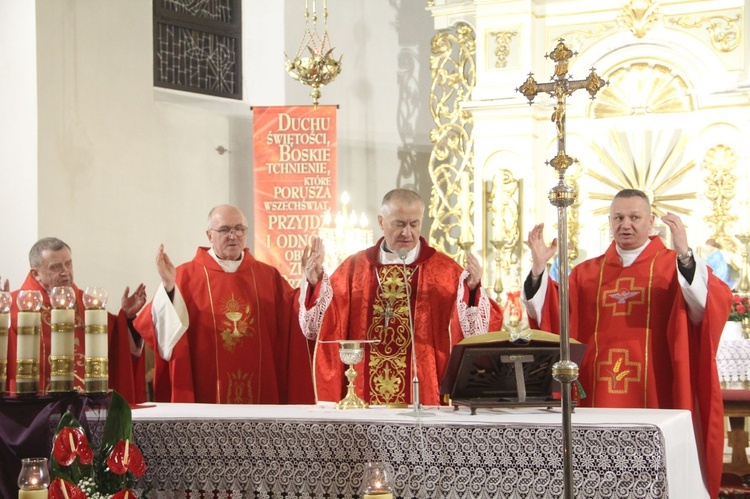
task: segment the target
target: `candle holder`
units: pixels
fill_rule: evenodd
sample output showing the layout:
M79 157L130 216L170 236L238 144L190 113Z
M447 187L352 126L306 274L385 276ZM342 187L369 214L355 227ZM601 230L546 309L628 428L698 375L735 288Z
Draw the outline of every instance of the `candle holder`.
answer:
M96 287L87 287L84 292L83 299L85 309L85 388L88 393L105 392L109 389L108 382L108 314L106 310L108 295L105 289Z
M18 478L17 483L19 490L18 499L47 499L50 480L47 458L24 458Z
M493 290L496 295L496 300L499 300L503 291L502 276L502 256L501 251L504 247L505 243L501 240L491 240L490 243L495 249L495 276Z
M41 292L37 290L20 290L17 297L17 303L19 310L17 317L16 386L16 392L20 395L35 395L39 388L41 315L40 311L43 301Z
M357 375L354 365L362 361L364 352L361 341L341 341L340 344L339 356L343 363L349 366L345 373L348 383L347 393L345 397L335 405L337 409L361 409L370 407L367 403L355 394L354 380Z
M466 266L468 262L468 255L471 251L472 245L473 247L474 241L472 240L460 240L458 244L463 251L463 265Z
M75 352L74 331L76 295L72 287L65 286L53 287L49 295L51 307L51 346L49 359L50 365L50 381L49 392L54 393L62 393L72 391L74 386L74 368Z
M379 462L368 462L365 466L362 483L362 499L393 499L393 489L391 485L390 471L385 463Z

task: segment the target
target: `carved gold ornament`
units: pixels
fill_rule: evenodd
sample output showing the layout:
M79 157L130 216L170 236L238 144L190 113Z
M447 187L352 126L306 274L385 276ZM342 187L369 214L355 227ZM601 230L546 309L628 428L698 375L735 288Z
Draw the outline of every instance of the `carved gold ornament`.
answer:
M473 177L473 140L472 136L474 121L470 113L462 108L461 103L469 99L476 82L476 47L474 30L467 24L458 23L454 32L445 31L434 34L431 44L431 60L432 82L430 92L430 107L436 126L430 133L431 140L434 144L428 167L432 184L429 215L432 220L429 232L429 243L448 255L457 258L459 254L458 242L462 232L460 199L461 175L466 171Z

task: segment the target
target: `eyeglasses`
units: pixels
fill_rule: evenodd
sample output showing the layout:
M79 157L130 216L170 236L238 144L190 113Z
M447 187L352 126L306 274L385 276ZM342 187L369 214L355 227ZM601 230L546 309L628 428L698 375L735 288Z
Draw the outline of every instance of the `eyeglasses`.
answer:
M226 236L232 233L237 236L243 236L247 231L249 227L242 225L236 225L238 226L231 227L223 226L218 229L209 229L209 230L217 232L222 236Z

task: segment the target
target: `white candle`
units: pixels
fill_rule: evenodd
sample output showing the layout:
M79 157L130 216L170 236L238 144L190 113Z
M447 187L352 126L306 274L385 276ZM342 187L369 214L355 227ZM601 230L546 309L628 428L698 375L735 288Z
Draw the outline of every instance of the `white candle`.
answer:
M108 337L107 333L108 315L107 311L102 309L90 309L85 311L85 322L86 326L85 343L85 356L88 358L107 358L108 354Z
M73 390L75 344L74 345L74 327L75 313L73 309L51 309L51 344L49 362L50 360L50 391L56 392Z
M363 499L393 499L393 494L391 493L383 493L381 494L365 494L363 495Z
M16 390L20 393L36 393L38 389L40 346L41 312L19 311L17 315L17 334L16 357Z
M87 392L101 392L108 390L108 312L104 309L92 308L85 311L85 383Z
M504 202L503 181L503 177L502 173L499 173L496 178L494 184L494 202L495 210L493 224L493 241L501 241L503 237L503 210Z
M461 231L459 241L463 243L473 241L472 227L470 213L471 202L470 189L470 178L468 172L462 172L460 179L460 190L459 195L460 219Z
M8 346L8 332L10 325L10 314L6 312L0 312L0 394L6 390Z
M18 328L17 343L17 359L39 360L40 349L39 338L39 329L41 326L41 314L38 312L29 312L19 311L17 315Z
M6 312L0 312L0 360L7 360L7 354L8 332L10 325L10 314Z

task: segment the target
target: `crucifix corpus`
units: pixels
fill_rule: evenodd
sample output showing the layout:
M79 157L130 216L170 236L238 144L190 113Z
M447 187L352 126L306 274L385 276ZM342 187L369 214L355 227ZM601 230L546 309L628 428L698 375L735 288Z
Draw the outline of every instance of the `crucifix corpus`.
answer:
M557 155L546 162L558 172L558 183L550 191L548 197L552 205L557 207L560 274L559 289L560 301L560 361L555 364L552 370L554 379L561 383L562 391L562 411L564 486L564 498L574 498L571 414L572 410L571 395L571 384L577 380L579 370L577 364L570 360L569 308L568 273L569 268L567 252L567 221L566 208L574 203L577 195L574 189L565 183L565 175L567 168L577 161L566 154L566 97L579 89L586 89L593 100L598 91L608 83L598 76L593 68L585 80L570 80L568 73L568 61L578 53L570 50L565 44L563 39L559 39L555 49L545 56L555 62L555 72L550 82L541 84L535 81L531 72L522 86L516 89L528 99L530 105L538 93L547 93L557 100L550 120L555 124L557 136Z

